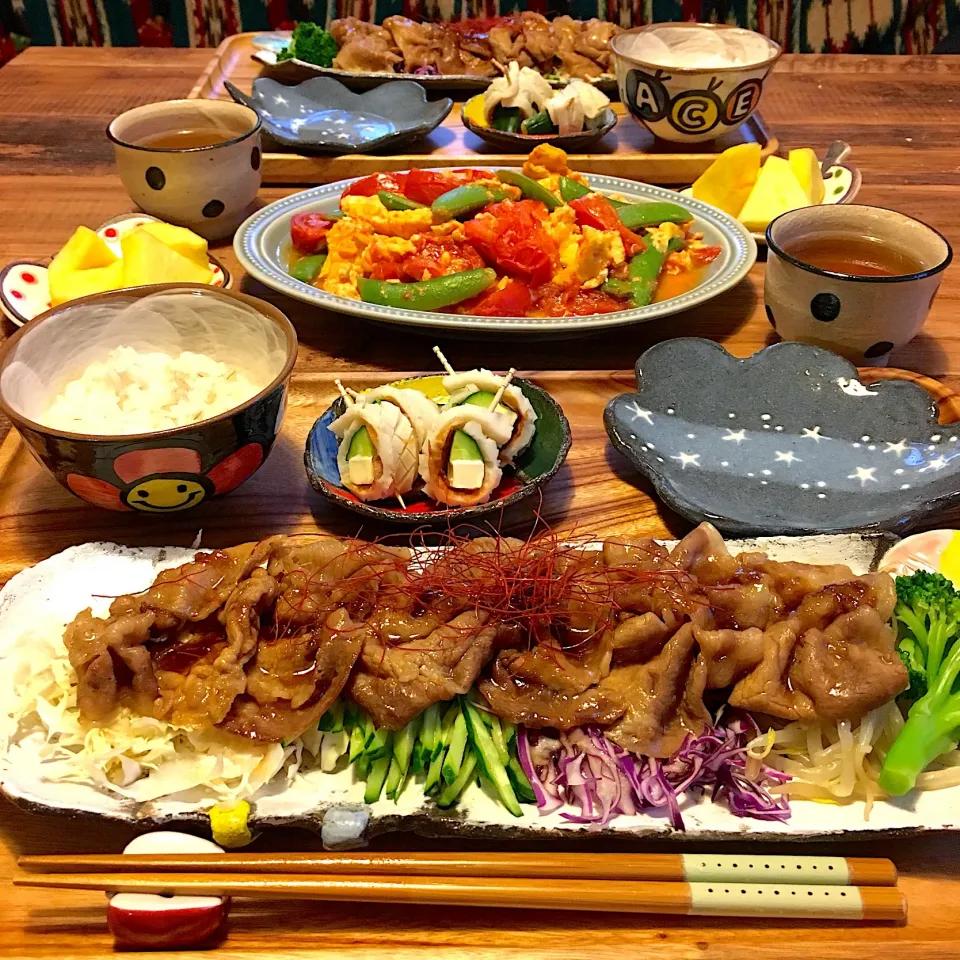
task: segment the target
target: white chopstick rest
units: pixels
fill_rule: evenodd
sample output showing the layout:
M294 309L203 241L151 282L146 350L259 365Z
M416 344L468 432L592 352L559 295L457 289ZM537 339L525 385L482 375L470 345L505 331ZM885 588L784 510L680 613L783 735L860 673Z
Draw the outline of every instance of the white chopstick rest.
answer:
M732 882L690 883L691 899L690 915L709 916L840 918L864 919L864 907L860 889L852 886L836 887L817 884L790 885L786 884L748 884Z
M767 884L788 883L793 884L844 885L853 883L847 858L832 856L789 856L717 855L685 854L681 854L685 879L692 884L698 882L762 883Z

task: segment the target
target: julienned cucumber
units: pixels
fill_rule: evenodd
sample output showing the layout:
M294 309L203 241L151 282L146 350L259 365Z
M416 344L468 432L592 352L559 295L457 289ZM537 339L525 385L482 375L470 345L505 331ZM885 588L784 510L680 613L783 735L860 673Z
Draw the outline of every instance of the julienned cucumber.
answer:
M477 765L476 755L471 751L464 759L456 779L444 789L437 799L437 805L442 808L451 806L456 800L471 780Z
M442 778L448 784L452 784L457 778L464 760L464 754L467 743L467 733L466 722L462 710L458 710L451 732L449 745L444 760L442 771Z
M479 714L477 709L468 699L462 699L461 704L466 721L469 738L478 766L483 774L493 785L504 804L511 814L518 817L522 816L522 811L503 763L492 740L490 733Z

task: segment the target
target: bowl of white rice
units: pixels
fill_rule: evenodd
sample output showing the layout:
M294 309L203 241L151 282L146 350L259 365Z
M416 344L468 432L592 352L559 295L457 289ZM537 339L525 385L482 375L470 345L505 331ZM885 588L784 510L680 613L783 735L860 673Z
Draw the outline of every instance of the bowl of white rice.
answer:
M731 25L682 22L648 24L622 33L610 40L620 95L633 117L660 140L688 144L713 140L735 130L756 111L766 78L783 51L777 43L762 34Z
M187 509L234 489L260 467L276 438L286 404L287 385L296 358L297 338L291 323L275 306L244 294L193 284L169 284L110 292L72 301L50 311L23 327L0 348L0 409L10 418L36 456L68 491L93 504L110 509L157 514Z

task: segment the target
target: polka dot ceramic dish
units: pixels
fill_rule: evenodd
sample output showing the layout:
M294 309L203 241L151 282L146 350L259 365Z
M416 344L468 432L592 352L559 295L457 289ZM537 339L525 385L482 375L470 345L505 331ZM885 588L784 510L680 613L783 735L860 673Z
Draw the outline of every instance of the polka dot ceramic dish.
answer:
M857 169L844 164L836 164L828 169L824 177L825 189L825 195L821 205L848 204L853 202L859 192L862 181L861 174ZM751 232L752 236L759 245L766 245L765 232ZM680 191L683 196L692 197L692 187Z
M0 273L0 309L7 318L17 326L22 326L51 308L50 294L47 273L47 262L17 261L9 263ZM140 214L123 216L107 221L96 230L115 254L120 255L120 241L123 236L142 224L158 219L147 215ZM226 288L230 287L231 277L226 268L211 256L209 265L213 271L212 286Z
M694 338L667 340L648 349L636 364L637 392L618 396L608 404L603 418L613 445L651 480L662 500L692 522L710 521L727 535L835 533L876 529L902 532L960 498L960 424L939 424L937 404L931 394L914 383L894 380L865 384L853 364L819 347L792 342L778 343L744 359L734 358L715 342Z

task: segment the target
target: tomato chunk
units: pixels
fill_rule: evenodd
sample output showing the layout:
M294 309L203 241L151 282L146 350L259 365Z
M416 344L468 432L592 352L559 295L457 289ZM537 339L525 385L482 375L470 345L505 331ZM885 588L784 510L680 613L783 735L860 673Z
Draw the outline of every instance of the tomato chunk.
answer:
M326 235L335 222L324 215L319 213L302 213L294 215L291 221L291 242L298 252L307 255L315 254L326 249L327 244Z
M502 289L495 288L491 291L459 305L458 312L466 314L495 317L523 317L528 315L533 303L532 293L526 283L514 279L507 282Z
M619 233L624 244L626 256L629 258L645 249L646 245L643 238L623 225L613 205L603 195L592 193L570 201L569 205L576 213L578 225L603 230L613 230Z
M465 224L465 234L487 263L506 274L536 285L548 282L556 270L558 258L558 247L541 223L549 216L546 207L537 201L524 200L519 202L505 201L489 206L485 212Z
M563 288L551 283L542 286L535 291L534 298L538 310L545 316L581 316L593 314L615 312L626 308L625 302L613 298L599 290L582 290L578 288Z
M435 240L421 237L417 252L403 259L401 269L410 279L419 280L485 267L485 263L475 248L468 243L449 240Z
M376 174L361 178L352 184L343 192L342 196L374 196L380 191L403 194L407 175L403 173L392 173L388 172Z

